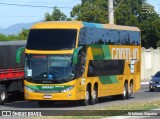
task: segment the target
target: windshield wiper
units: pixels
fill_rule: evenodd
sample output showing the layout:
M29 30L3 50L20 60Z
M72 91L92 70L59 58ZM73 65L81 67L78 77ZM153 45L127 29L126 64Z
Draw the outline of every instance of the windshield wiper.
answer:
M74 74L70 74L72 75L68 75L56 77L56 79L67 79L74 78Z

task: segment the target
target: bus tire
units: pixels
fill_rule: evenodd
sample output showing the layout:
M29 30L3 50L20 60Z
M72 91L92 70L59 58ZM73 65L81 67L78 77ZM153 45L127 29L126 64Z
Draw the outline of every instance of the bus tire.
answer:
M94 85L93 92L91 98L90 104L93 105L97 103L98 101L98 90Z
M88 86L87 85L86 92L85 99L81 101L83 102L81 103L84 107L85 106L89 105L90 97L90 91Z
M127 88L127 96L126 97L127 99L130 99L133 91L133 83L131 82L129 86L130 86L129 89ZM128 86L127 86L128 87Z
M128 88L127 83L125 83L124 86L123 94L121 94L121 99L124 100L127 98L127 86Z
M0 85L0 105L4 105L7 99L7 93L5 85Z

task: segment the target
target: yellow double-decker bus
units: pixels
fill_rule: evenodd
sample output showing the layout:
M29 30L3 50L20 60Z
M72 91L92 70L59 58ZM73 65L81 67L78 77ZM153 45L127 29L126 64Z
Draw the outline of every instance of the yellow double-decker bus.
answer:
M25 51L25 68L24 91L24 95L26 100L36 100L39 102L39 106L44 106L49 105L50 102L61 101L73 101L78 100L84 105L93 104L97 103L99 97L109 96L113 96L117 98L126 99L131 97L131 94L139 90L140 88L140 74L141 70L140 66L141 62L141 49L140 32L139 28L135 27L124 26L105 24L90 23L78 21L70 21L66 22L47 22L35 23L30 30Z

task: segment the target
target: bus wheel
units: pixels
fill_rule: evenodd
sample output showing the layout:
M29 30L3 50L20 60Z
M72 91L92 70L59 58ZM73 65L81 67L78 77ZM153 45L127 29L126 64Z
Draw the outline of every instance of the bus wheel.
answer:
M0 85L0 105L4 105L7 99L7 92L5 86L6 85Z
M125 83L124 86L123 94L121 95L121 99L124 100L126 99L127 95L127 83Z
M131 98L131 95L133 91L133 83L131 81L129 89L127 93L127 99Z
M96 87L94 87L91 100L90 104L93 105L97 103L98 101L98 91Z
M86 99L82 100L82 104L83 106L87 106L89 103L90 98L90 94L89 87L87 85L85 98Z

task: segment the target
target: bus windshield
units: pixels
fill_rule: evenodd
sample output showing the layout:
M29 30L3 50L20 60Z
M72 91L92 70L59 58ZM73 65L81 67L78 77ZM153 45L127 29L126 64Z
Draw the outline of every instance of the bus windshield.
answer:
M26 79L30 80L32 82L39 82L44 83L48 81L48 82L55 83L60 83L70 81L74 78L74 67L72 66L71 59L72 59L71 55L30 55L32 56L28 56L28 60L26 66L26 70L27 72L29 71L30 73L26 73Z
M27 44L26 48L32 50L70 50L74 48L75 48L76 42L77 30L75 29L31 29L29 33Z

